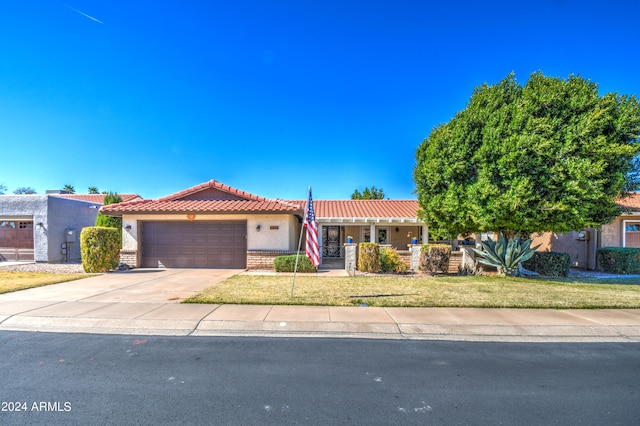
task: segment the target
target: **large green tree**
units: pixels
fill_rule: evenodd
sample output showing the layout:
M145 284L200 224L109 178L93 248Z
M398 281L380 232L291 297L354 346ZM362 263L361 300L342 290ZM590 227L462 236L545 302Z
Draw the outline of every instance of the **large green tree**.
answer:
M104 215L100 212L98 212L95 225L105 227L110 227L118 229L121 236L122 230L122 217L115 217ZM103 205L113 204L122 202L121 196L116 193L109 192L104 198Z
M638 188L638 175L634 169L634 159L640 152L640 105L636 97L609 93L600 97L596 83L573 75L565 79L548 77L534 72L524 86L519 85L512 73L497 85L483 85L475 89L466 108L458 113L447 123L436 127L417 149L414 176L422 216L435 234L454 236L465 232L484 231L502 231L510 235L549 231L563 233L609 222L620 213L614 199Z
M384 199L384 192L382 188L379 189L374 186L370 188L365 188L362 193L357 189L352 193L351 198L353 200L363 200L380 199Z

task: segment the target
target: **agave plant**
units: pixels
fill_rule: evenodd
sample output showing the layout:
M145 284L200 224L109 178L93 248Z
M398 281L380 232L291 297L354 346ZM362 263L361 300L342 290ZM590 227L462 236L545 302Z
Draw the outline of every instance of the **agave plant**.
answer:
M518 236L511 238L507 241L503 233L500 232L498 242L494 241L490 238L486 241L482 241L482 250L474 249L475 253L479 256L478 262L488 266L496 267L499 274L509 276L520 276L520 270L519 265L532 257L535 251L539 246L531 247L532 240L527 239L523 240Z

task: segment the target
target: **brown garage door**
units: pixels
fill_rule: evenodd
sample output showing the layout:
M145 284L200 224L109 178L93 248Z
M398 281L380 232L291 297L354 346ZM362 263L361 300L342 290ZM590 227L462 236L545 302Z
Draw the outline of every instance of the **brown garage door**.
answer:
M142 267L191 268L246 268L246 221L200 221L188 222L144 222L142 228Z
M34 236L33 221L9 220L0 220L0 260L13 261L34 260Z

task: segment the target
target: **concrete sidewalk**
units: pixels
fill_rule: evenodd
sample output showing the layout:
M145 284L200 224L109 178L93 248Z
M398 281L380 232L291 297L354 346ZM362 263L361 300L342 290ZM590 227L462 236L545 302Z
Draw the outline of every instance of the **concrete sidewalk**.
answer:
M91 278L0 295L0 330L146 335L206 336L341 337L356 338L531 342L640 342L640 309L604 310L554 310L463 308L399 308L243 305L199 305L178 303L182 298L240 271L186 270L137 270L138 272L107 274Z

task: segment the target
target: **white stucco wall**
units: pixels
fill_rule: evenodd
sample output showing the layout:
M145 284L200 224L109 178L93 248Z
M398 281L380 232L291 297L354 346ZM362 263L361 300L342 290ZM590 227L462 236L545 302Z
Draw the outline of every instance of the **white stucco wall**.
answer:
M239 215L197 214L194 221L237 220L247 220L247 250L289 250L293 249L292 241L294 240L295 219L293 215L285 214ZM138 242L143 221L187 221L186 214L166 215L150 215L123 215L123 250L139 250ZM256 229L260 224L260 231ZM127 225L132 228L127 230Z
M76 230L70 254L70 260L77 260L81 259L79 237L81 228L94 225L100 204L48 195L1 195L0 200L0 217L11 217L16 218L20 217L26 219L32 218L34 226L34 261L39 262L61 262L66 260L62 252L61 244L65 242L65 230L70 229ZM36 225L42 222L42 228ZM89 208L93 205L97 208Z

